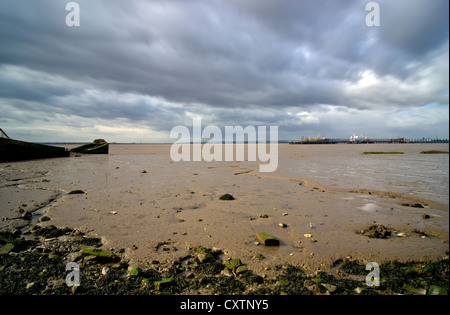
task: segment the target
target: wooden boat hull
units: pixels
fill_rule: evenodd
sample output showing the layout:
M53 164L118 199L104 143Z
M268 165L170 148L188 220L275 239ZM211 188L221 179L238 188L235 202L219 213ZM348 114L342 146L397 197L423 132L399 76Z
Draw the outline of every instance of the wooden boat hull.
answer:
M15 140L7 138L0 138L0 162L8 162L25 160L40 159L48 158L67 157L69 156L70 152L65 149L65 148L46 145Z
M71 149L70 152L80 153L87 154L108 154L109 152L109 143L105 143L101 145L97 145L93 143L92 143Z

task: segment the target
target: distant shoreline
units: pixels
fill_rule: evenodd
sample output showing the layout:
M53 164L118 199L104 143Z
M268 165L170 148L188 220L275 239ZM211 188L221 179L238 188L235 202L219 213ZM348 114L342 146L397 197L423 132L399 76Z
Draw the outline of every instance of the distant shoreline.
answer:
M352 142L347 139L326 139L330 141L319 141L283 140L279 140L278 143L281 144L375 144L380 143L403 144L409 144L426 143L428 144L449 143L449 139L426 139L428 138L413 140L405 140L402 142L397 139L385 138L387 139L369 139L366 141ZM110 142L110 144L115 145L171 145L174 143L166 142L162 143L146 142L139 143L133 142ZM55 145L80 145L85 144L90 142L88 141L84 142L34 142L38 144ZM248 141L242 142L215 142L204 141L200 142L191 142L188 144L202 144L211 143L232 144L236 144L241 143L248 144ZM268 140L266 143L270 143Z

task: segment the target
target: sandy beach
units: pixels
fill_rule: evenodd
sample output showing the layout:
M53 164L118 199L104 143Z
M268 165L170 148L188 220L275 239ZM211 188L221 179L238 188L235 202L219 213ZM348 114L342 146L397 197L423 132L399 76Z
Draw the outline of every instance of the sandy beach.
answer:
M258 171L259 162L173 162L169 156L170 145L126 145L112 144L109 155L88 155L0 164L0 231L13 231L30 224L22 218L27 211L33 213L35 224L43 214L51 220L38 224L73 228L101 239L105 249L122 250L131 265L149 266L155 261L169 264L199 246L222 250L222 259L239 258L255 273L269 275L279 265L292 265L307 270L331 270L336 260L350 258L362 263L375 262L380 264L387 261L436 261L448 255L449 237L448 154L419 154L425 150L449 150L448 144L300 145L279 144L279 166L275 173L262 173ZM392 232L391 237L384 239L370 238L360 232L374 225L382 225ZM280 239L280 246L268 247L258 243L256 233L267 233ZM364 151L402 151L397 155L363 155ZM231 194L236 200L219 200L223 194ZM260 253L265 259L252 259ZM81 190L80 194L68 194L75 190Z

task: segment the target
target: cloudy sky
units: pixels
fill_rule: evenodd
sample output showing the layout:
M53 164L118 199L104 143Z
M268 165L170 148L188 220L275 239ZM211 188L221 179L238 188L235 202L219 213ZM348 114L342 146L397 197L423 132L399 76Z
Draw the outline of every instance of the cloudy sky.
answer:
M0 0L0 126L13 138L31 141L90 141L96 138L104 138L111 142L171 142L169 131L177 125L191 126L193 117L202 118L203 125L230 126L279 126L279 138L289 140L321 134L330 137L346 137L362 133L370 137L449 137L449 0L379 0L381 26L366 26L366 1L360 0L127 0L78 0L80 11L80 27L67 27L66 0Z

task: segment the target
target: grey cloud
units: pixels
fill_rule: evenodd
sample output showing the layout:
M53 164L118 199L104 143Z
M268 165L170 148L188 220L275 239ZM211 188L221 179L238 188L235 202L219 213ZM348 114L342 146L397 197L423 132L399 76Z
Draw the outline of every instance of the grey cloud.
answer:
M196 112L219 124L247 124L278 123L288 132L297 128L321 128L332 131L333 122L323 117L318 124L309 124L286 112L305 111L313 112L319 117L324 109L323 104L351 110L379 110L413 108L432 103L448 104L448 1L444 0L380 0L382 27L372 28L365 26L365 0L244 1L138 1L95 1L79 0L81 11L81 27L71 29L65 25L65 1L49 0L44 1L4 0L0 6L0 98L19 109L34 112L45 111L88 118L122 119L166 131L176 124L186 122L189 112ZM10 67L9 77L1 74L5 67ZM366 73L374 74L373 80L363 79Z

